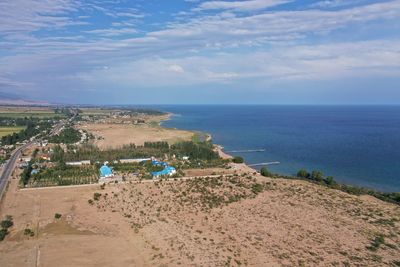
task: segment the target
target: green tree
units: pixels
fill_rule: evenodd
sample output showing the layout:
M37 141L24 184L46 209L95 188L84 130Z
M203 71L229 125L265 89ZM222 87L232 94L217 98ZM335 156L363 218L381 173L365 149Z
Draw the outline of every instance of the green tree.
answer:
M64 151L61 147L61 146L58 145L54 147L53 151L52 158L54 162L59 162L64 161Z
M235 156L232 161L235 163L243 163L244 161L243 157L239 156Z
M272 175L272 174L268 169L268 168L264 166L264 167L261 168L260 173L261 175L267 177L271 177Z
M312 171L311 178L316 181L320 182L323 181L324 176L322 172L318 171L314 171L316 170Z
M310 176L310 175L307 170L303 169L299 170L297 173L297 177L302 178L309 178Z
M328 186L332 186L332 185L336 184L336 182L332 176L328 176L327 178L326 176L325 182Z
M2 220L0 224L3 229L7 229L13 226L14 225L12 216L8 215L7 215L5 219L3 221Z

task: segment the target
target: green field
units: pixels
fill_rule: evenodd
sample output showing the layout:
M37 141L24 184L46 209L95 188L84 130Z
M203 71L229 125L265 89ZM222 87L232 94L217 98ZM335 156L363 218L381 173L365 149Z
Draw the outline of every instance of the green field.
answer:
M56 114L53 109L49 108L31 107L0 107L0 117L11 118L17 118L32 117L42 119L44 119L56 117L65 117L65 115L63 114Z
M12 127L4 126L0 126L0 138L7 135L17 132L18 132L25 129L27 127L23 126L10 126Z
M22 112L18 113L12 112L13 113L0 112L0 117L13 118L17 118L32 117L41 119L46 118L61 117L65 117L65 115L63 114L57 114L53 112Z

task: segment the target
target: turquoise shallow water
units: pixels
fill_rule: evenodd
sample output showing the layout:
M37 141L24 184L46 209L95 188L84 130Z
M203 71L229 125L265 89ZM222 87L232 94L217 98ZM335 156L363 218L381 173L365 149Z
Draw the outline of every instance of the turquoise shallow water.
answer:
M279 161L280 165L269 165L270 169L274 172L293 175L301 168L321 170L327 175L332 175L338 181L350 184L369 187L385 191L400 191L400 106L213 106L158 106L157 108L177 114L171 120L163 124L168 127L205 131L212 134L214 142L223 145L226 150L266 149L257 153L237 153L244 157L247 163Z

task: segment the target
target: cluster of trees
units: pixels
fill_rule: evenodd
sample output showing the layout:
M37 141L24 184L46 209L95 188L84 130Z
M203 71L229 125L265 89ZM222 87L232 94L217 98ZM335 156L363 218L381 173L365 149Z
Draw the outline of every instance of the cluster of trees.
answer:
M22 118L14 118L4 117L0 117L0 126L24 126L30 124L28 123L36 124L40 121L39 120L38 118L30 118L26 117Z
M215 167L228 168L228 163L231 161L219 158L217 159L209 160L195 159L191 159L188 161L182 161L174 163L174 167L175 165L178 169L182 169L201 168L213 168Z
M81 137L81 133L77 130L71 127L66 127L68 128L63 129L59 134L54 136L49 139L49 142L54 143L59 143L72 144L77 142L80 141Z
M191 159L195 159L212 160L218 159L219 157L218 153L214 151L213 146L211 142L200 142L186 141L182 141L184 142L179 142L175 144L170 147L170 154L174 154L178 156L187 156Z
M65 116L70 117L74 115L69 108L55 108L54 111L56 114L60 114L65 115Z
M93 162L98 162L111 161L128 158L145 158L153 156L157 157L161 157L165 154L158 149L151 148L137 147L133 144L131 145L127 145L117 148L106 150L100 150L98 147L91 144L85 144L80 146L74 150L69 150L64 153L60 151L59 154L57 151L57 158L59 157L63 159L61 160L68 161L91 160Z
M6 145L12 145L18 143L16 142L21 142L30 138L40 133L45 130L49 130L51 125L52 124L47 121L43 121L39 123L35 123L34 121L29 121L26 125L26 129L20 131L20 132L7 135L2 137L1 140L1 144Z
M25 186L28 184L31 178L31 173L33 169L34 160L39 150L37 149L36 148L32 154L32 159L28 162L28 166L24 169L21 175L21 183Z
M145 142L144 145L145 148L149 148L162 149L169 149L169 145L168 142L162 141L158 141L160 142Z
M375 191L375 190L367 188L343 184L336 182L332 176L325 177L323 173L319 171L312 171L311 173L304 169L300 169L297 174L297 178L305 179L336 189L355 195L370 195L375 197L384 201L400 204L400 192L391 192L391 193Z
M0 241L4 240L4 239L9 232L8 233L8 229L14 225L12 216L8 215L7 215L4 220L3 219L0 223L1 228L0 231Z
M306 170L304 169L298 170L297 177L303 179L307 179L315 181L319 183L324 183L327 185L331 186L337 184L333 177L331 176L325 177L323 173L320 171L314 170L310 173Z
M101 150L96 146L89 144L83 145L73 150L69 150L65 153L61 152L61 150L54 150L53 158L58 159L59 157L66 161L91 160L92 162L101 161L99 162L118 160L128 158L147 158L152 156L162 158L167 155L171 158L173 154L178 157L187 156L192 160L204 160L209 161L219 159L218 154L214 151L211 143L207 142L200 142L200 143L189 141L180 142L170 146L165 142L147 142L145 146L126 145L121 147L107 150Z
M36 180L43 180L57 178L76 177L74 178L83 177L88 177L99 174L98 173L98 169L94 167L96 166L90 165L92 166L70 166L62 164L57 165L57 166L43 170L37 174L33 175L32 179L33 178Z
M153 115L163 115L167 113L160 111L151 109L137 108L129 108L129 110L125 113L127 114L136 115L140 114Z

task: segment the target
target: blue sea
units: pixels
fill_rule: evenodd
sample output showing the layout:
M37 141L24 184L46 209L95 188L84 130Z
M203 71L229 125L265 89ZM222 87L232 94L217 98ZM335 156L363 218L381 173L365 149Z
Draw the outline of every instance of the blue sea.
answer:
M325 175L334 176L337 181L349 184L368 187L384 191L400 191L400 106L285 106L263 105L195 105L191 106L178 105L174 106L160 106L156 108L174 113L172 120L165 122L163 126L185 129L203 131L211 134L215 143L220 144L228 151L237 150L266 149L262 152L242 153L235 153L244 157L247 163L252 164L256 163L278 161L279 165L269 165L269 169L274 172L289 175L295 175L299 169L316 170L322 171Z

